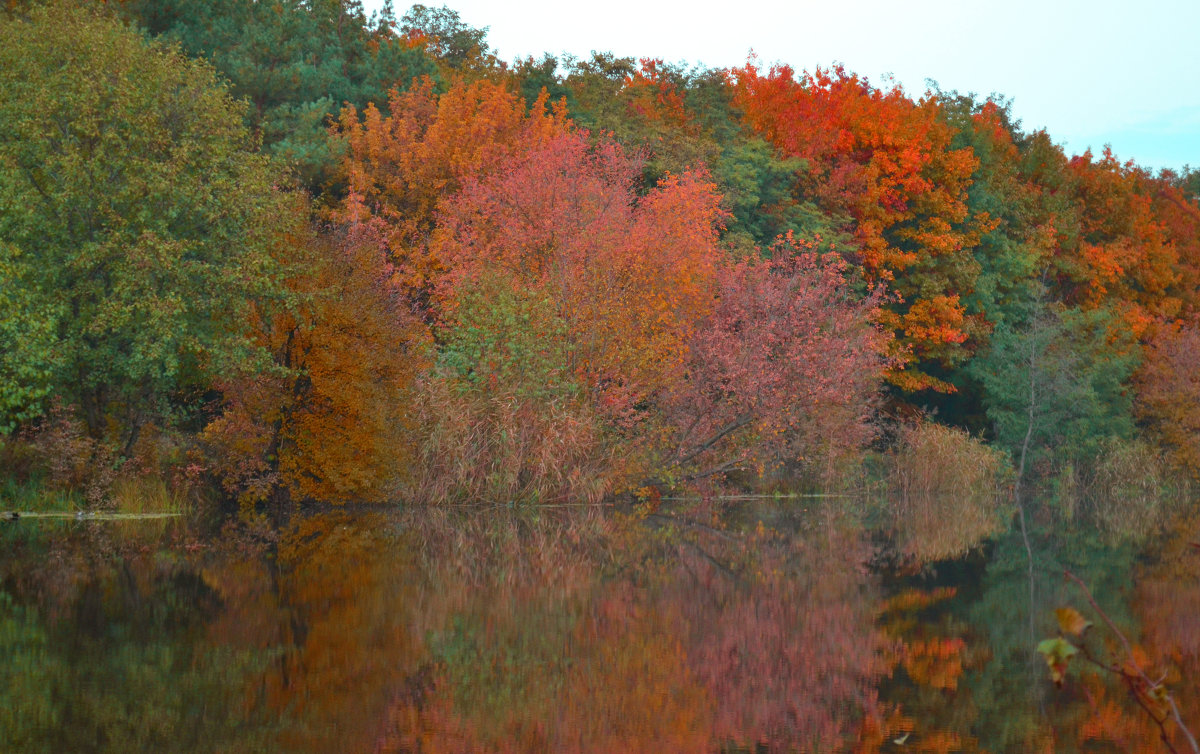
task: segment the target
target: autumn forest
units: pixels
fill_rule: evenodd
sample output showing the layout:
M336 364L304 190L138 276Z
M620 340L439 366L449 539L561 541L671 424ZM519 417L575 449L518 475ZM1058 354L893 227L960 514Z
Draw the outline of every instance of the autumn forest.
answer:
M913 617L954 593L932 585L864 603L850 564L822 565L810 546L802 569L825 569L830 592L785 590L778 570L796 566L776 537L729 501L772 501L836 524L847 550L913 579L929 563L1002 551L1029 617L1012 647L1041 645L1037 678L1061 683L1084 629L1077 611L1035 630L1033 613L1066 605L1038 555L1066 529L1133 562L1158 563L1137 610L1168 612L1185 638L1124 652L1102 673L1144 708L1107 713L1102 680L1080 688L1072 732L1061 739L1003 728L1011 749L1049 751L1085 728L1094 740L1193 750L1169 686L1135 674L1159 661L1200 673L1200 626L1171 600L1194 604L1200 480L1200 171L1150 171L1109 151L1068 155L1048 132L1023 130L1006 98L950 91L909 92L838 67L805 71L753 57L729 70L606 55L502 61L454 10L421 6L369 15L352 0L9 0L0 20L0 511L85 515L202 512L228 548L270 548L301 590L323 577L298 548L335 561L340 548L368 547L369 582L399 594L372 553L389 548L372 539L325 547L332 530L300 515L317 510L357 530L356 510L504 508L538 516L571 507L612 512L622 522L531 524L544 554L508 552L511 541L444 517L406 558L485 581L500 570L518 605L525 571L590 584L586 563L607 574L602 600L617 621L559 628L595 649L594 666L643 662L604 633L645 632L635 645L700 690L665 712L709 721L712 739L658 739L645 750L743 750L775 701L721 711L705 704L774 666L766 654L717 672L723 649L707 635L655 644L701 623L767 635L814 675L831 660L827 651L788 643L786 605L802 600L814 625L830 619L864 657L829 693L837 699L902 666L917 687L947 695L974 661L972 636L946 616L934 637ZM922 722L882 690L848 722L832 709L777 711L798 734L778 750L896 750ZM746 562L750 597L732 589L707 608L663 581L645 598L608 559L579 551L599 528L656 564L663 546L687 550L708 584ZM405 731L498 702L437 693L463 669L444 658L416 704L392 687L377 713ZM27 620L9 596L30 585L0 568L0 648ZM564 733L503 720L524 742L493 750L563 750ZM639 538L682 509L693 513L683 544ZM929 744L920 751L981 751L979 729ZM1155 559L1170 550L1192 566L1182 593ZM445 726L422 747L400 736L373 751L431 751L452 738ZM233 566L222 561L203 576L232 605ZM459 604L423 586L428 622ZM639 750L597 728L589 750ZM295 693L285 672L263 699ZM811 679L792 677L779 694L797 694ZM492 633L512 625L476 615Z

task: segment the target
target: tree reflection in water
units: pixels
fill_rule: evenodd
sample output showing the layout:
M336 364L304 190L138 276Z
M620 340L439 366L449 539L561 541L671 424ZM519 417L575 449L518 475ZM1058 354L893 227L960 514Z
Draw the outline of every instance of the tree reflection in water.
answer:
M684 510L622 513L607 509L347 511L297 516L280 527L167 525L152 529L94 523L5 529L0 568L0 648L9 660L0 667L0 749L23 751L373 751L378 752L793 751L1156 751L1155 731L1111 680L1099 674L1075 675L1057 692L1027 664L1026 617L1012 598L1024 588L1013 544L1003 538L985 554L900 575L870 568L877 551L854 518L829 509L729 508L704 503ZM1139 562L1107 552L1091 575L1151 662L1172 672L1185 720L1200 714L1187 682L1200 672L1195 521L1174 532L1159 558ZM1137 583L1128 595L1113 584Z

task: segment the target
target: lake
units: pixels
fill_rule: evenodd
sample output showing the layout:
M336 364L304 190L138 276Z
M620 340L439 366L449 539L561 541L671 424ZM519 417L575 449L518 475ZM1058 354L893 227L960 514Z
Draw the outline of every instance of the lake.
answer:
M872 528L840 501L688 501L658 508L571 507L326 510L257 521L223 519L0 521L0 750L18 752L825 752L1057 752L1168 751L1149 712L1138 707L1118 677L1074 657L1060 689L1035 644L1060 632L1053 610L1072 605L1094 623L1086 644L1099 660L1125 661L1118 640L1062 572L1068 568L1090 587L1108 618L1134 642L1137 662L1166 677L1185 721L1200 723L1200 555L1194 521L1139 549L1080 530L1033 532L1033 612L1028 555L1019 532L1002 535L956 560L922 564L896 556L887 533Z

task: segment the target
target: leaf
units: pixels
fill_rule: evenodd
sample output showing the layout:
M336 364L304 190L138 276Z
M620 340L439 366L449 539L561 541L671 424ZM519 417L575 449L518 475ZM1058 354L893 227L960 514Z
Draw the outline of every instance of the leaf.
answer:
M1077 636L1082 636L1093 623L1087 620L1076 610L1070 607L1058 608L1055 612L1060 629L1065 633Z
M1077 648L1061 637L1044 640L1038 644L1037 651L1044 656L1050 670L1051 678L1055 684L1061 686L1070 660L1078 652Z

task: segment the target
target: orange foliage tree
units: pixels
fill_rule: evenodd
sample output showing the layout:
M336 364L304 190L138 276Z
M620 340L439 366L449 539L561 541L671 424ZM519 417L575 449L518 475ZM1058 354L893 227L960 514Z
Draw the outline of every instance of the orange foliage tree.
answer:
M939 117L939 103L931 97L914 103L897 87L881 91L842 69L818 70L797 79L789 66L774 66L765 74L752 62L731 72L736 104L742 108L746 121L785 154L804 159L808 167L797 175L797 190L814 197L826 212L844 218L859 247L852 256L870 282L886 282L901 298L887 306L884 322L897 332L897 351L909 365L891 372L889 379L904 390L933 389L952 392L953 386L921 370L921 364L955 365L967 357L967 343L979 325L967 317L961 296L971 291L978 268L970 253L979 232L968 220L966 193L976 161L969 149L950 149L952 130Z
M1165 170L1161 176L1149 182L1153 213L1170 243L1174 246L1178 278L1176 286L1182 306L1181 316L1194 316L1200 313L1200 203L1196 196L1189 196L1183 189L1179 177Z
M1151 340L1146 350L1145 362L1137 377L1137 392L1135 410L1142 421L1171 452L1176 462L1194 476L1200 477L1200 329L1194 324L1190 326L1164 328Z
M297 239L303 260L288 283L295 295L291 305L272 311L260 310L251 325L257 340L274 355L276 369L266 375L232 375L222 382L224 410L205 430L205 437L215 451L216 469L228 488L252 503L284 489L299 497L334 502L387 499L406 470L412 447L412 422L406 409L411 385L428 364L428 331L393 284L380 239L361 228L337 238Z
M1075 196L1080 205L1080 234L1077 248L1071 256L1077 279L1084 286L1075 294L1079 304L1097 306L1107 302L1117 306L1136 335L1141 336L1153 320L1177 316L1183 306L1176 289L1179 279L1177 250L1154 212L1153 189L1147 176L1131 163L1120 164L1107 147L1100 160L1094 160L1090 151L1071 159L1069 165L1074 181Z
M543 99L527 110L524 101L501 83L484 80L454 82L444 94L436 95L432 80L424 79L405 92L392 90L388 117L370 104L361 116L353 107L344 110L333 132L346 146L343 172L349 195L332 213L339 223L368 223L384 237L397 279L404 289L427 295L434 281L447 267L430 249L428 241L436 222L439 202L457 192L468 180L491 172L516 150L568 131L569 123L562 108L548 110Z

